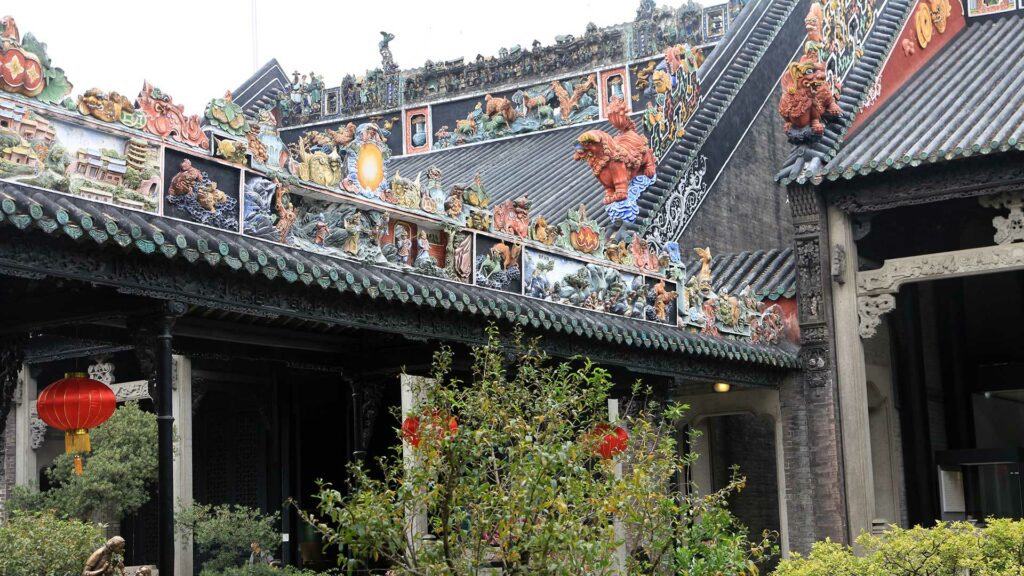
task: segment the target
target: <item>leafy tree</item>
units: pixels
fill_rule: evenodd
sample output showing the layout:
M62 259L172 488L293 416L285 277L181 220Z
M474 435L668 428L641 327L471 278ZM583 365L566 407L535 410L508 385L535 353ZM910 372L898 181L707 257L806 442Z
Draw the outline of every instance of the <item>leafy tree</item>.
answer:
M242 506L196 504L190 507L180 507L176 513L176 529L181 537L191 537L200 554L208 559L202 565L204 576L242 565L250 553L250 544L257 541L263 550L272 551L277 550L279 514L264 515L260 511Z
M13 493L11 504L14 509L33 510L49 509L57 511L61 515L83 520L102 521L115 521L135 511L151 498L150 488L156 480L158 468L156 416L140 409L136 403L129 402L117 409L108 421L91 431L92 453L83 456L83 475L75 475L72 455L62 453L46 473L51 483L51 489L41 493L22 487Z
M54 143L49 149L46 156L45 161L46 166L51 170L63 175L71 163L71 158L64 146L58 143Z
M133 190L137 189L141 182L141 173L135 167L128 167L125 172L123 179L124 185L127 189Z
M0 129L0 151L6 148L17 146L21 144L22 138L17 133L3 129Z
M383 560L397 575L428 574L464 575L487 573L486 565L500 567L503 574L617 574L617 550L628 548L628 574L756 574L756 562L776 550L768 537L751 544L744 529L724 507L728 495L743 488L743 480L737 477L725 490L707 495L684 494L677 482L694 455L681 455L675 440L676 423L686 407L644 401L651 392L638 383L632 387L638 408L616 424L629 430L628 446L613 459L603 459L596 454L623 449L607 420L607 401L613 386L609 373L586 360L555 364L517 330L513 338L513 369L495 327L490 327L488 343L475 349L471 383L465 383L451 375L452 353L445 347L435 355L433 383L421 391L425 399L417 410L418 419L403 425L405 445L379 461L382 477L369 472L367 466L355 465L347 496L325 484L318 494L318 513L301 513L322 534L325 544L345 551L358 560L348 560L348 569ZM417 515L429 518L426 537L409 537Z
M0 575L49 575L80 574L86 558L104 541L102 530L98 526L76 520L62 519L50 512L34 512L36 513L15 514L0 526Z

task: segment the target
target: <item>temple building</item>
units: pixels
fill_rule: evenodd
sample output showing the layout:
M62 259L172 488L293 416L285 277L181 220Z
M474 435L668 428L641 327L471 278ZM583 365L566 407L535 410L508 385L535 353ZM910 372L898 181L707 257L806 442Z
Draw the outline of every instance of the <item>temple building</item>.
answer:
M5 302L0 335L0 505L13 486L39 482L63 443L36 413L37 394L66 371L85 369L117 394L161 415L159 496L121 524L129 561L191 576L196 565L192 547L167 531L173 502L233 503L281 513L282 561L307 567L329 563L285 500L309 507L317 477L342 483L348 462L383 454L394 443L404 378L427 376L433 351L445 343L461 352L484 340L487 325L534 334L552 357L589 356L625 386L641 377L664 399L690 404L684 428L701 431L690 476L702 490L722 487L738 464L749 486L729 507L754 532L778 530L783 551L807 551L816 539L852 542L860 532L939 520L1021 515L1022 344L1013 328L1024 315L1024 201L1020 189L1024 12L1014 4L948 0L763 0L668 7L641 0L634 21L558 37L554 46L504 47L495 55L401 68L388 47L402 40L382 31L380 68L335 79L287 71L275 59L194 116L147 82L134 101L95 88L73 96L60 68L46 71L69 91L64 95L0 79L0 117L9 131L46 131L47 149L20 146L25 160L0 163L0 294Z

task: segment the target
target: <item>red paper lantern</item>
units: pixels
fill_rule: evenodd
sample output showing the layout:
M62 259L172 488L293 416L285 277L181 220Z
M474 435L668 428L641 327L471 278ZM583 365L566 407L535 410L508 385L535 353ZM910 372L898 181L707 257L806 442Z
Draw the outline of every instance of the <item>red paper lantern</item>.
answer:
M112 389L103 383L90 378L84 373L66 373L64 378L49 385L40 393L37 403L38 416L49 426L65 431L65 445L66 453L86 453L91 451L91 447L88 430L101 424L111 417L116 408L116 398ZM81 458L76 455L75 461L76 471L81 475Z
M613 430L608 424L603 423L596 426L592 434L595 436L596 446L597 453L604 459L609 459L623 452L628 446L629 435L627 431L620 426L616 426Z
M401 432L404 440L410 444L413 448L418 448L422 440L420 433L421 416L409 416L404 419L401 428ZM429 423L443 432L442 418L438 412L433 412L427 417ZM453 416L448 419L447 426L447 435L456 433L458 429L457 419Z
M416 416L408 416L403 422L401 428L403 439L416 449L420 445L421 439L418 432L419 431L420 419Z

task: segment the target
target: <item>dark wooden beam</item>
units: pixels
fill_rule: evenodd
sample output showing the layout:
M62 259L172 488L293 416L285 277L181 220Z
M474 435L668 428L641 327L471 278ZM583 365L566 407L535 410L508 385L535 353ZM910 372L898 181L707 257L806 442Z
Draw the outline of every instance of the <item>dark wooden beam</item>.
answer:
M820 186L830 204L850 213L874 212L899 207L1020 190L1024 185L1024 153L1008 152L908 168L855 177L851 179L824 183Z

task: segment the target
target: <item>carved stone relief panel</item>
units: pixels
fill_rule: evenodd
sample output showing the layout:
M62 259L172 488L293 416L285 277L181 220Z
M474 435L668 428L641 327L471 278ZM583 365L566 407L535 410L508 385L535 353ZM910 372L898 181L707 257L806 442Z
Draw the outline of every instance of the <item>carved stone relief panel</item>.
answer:
M873 296L865 296L858 298L859 333L862 338L867 339L874 336L881 321L881 316L891 311L895 308L895 297L890 294L882 294Z

